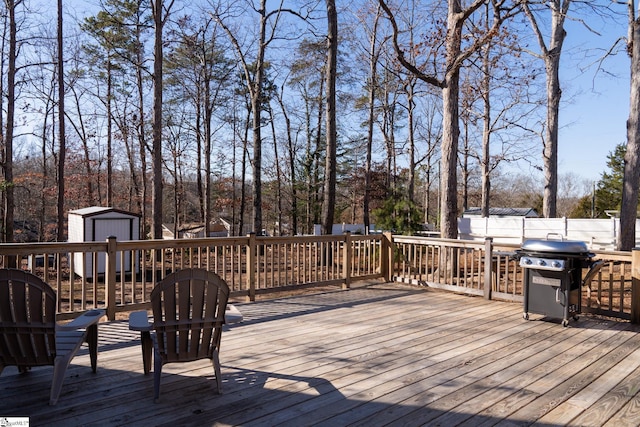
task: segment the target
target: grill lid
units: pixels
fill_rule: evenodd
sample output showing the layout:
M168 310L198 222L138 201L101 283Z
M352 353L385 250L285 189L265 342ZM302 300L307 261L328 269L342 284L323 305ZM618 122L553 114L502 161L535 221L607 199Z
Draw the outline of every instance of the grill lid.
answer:
M525 251L571 254L584 254L590 252L585 242L581 241L561 240L551 240L531 239L523 242L521 249Z

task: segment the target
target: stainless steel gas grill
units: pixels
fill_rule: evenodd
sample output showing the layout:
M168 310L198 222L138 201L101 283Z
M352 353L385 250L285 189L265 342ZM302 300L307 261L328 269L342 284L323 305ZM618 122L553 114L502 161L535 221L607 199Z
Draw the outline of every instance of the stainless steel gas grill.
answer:
M593 262L594 253L589 252L586 243L579 241L555 240L547 238L546 240L525 240L517 254L520 265L524 270L524 318L528 320L530 313L541 314L549 317L562 319L562 325L567 327L570 317L577 321L577 316L581 311L581 286L593 277L602 265L601 261ZM583 281L582 274L585 267L589 270Z

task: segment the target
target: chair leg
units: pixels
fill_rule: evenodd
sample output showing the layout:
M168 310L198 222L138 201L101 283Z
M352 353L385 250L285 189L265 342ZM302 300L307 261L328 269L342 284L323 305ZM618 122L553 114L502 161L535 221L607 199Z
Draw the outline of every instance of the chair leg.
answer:
M150 372L151 368L151 364L153 344L149 331L141 331L141 344L142 350L143 364L144 374L146 375Z
M51 388L50 393L50 398L49 405L52 406L56 405L58 399L61 391L63 382L66 372L71 360L71 357L56 357L54 361L54 369Z
M98 324L92 324L87 328L86 333L86 341L88 345L90 354L91 365L93 373L96 373L97 369L97 362L98 340Z
M159 398L160 388L160 383L162 372L162 361L160 356L157 350L154 353L154 402L157 402Z
M218 351L214 349L213 354L212 362L214 369L216 378L217 386L217 390L218 394L222 394L222 385L221 370Z

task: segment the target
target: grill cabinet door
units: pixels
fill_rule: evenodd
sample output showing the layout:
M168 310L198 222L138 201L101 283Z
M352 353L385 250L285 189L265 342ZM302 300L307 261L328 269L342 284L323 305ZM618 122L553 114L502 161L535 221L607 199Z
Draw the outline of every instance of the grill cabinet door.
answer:
M558 318L568 321L569 317L579 313L580 309L580 282L575 283L572 279L575 274L575 268L568 271L555 271L541 270L530 268L525 268L525 287L524 310L525 314L530 313L541 314L550 317Z

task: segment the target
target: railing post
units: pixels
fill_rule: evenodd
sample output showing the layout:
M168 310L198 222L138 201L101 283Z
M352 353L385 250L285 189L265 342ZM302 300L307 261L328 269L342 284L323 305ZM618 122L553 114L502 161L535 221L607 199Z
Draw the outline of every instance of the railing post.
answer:
M247 297L249 301L254 302L256 293L256 282L257 260L257 252L256 233L252 232L248 234L247 258L246 256L247 262L246 268L247 274Z
M117 257L116 250L117 240L115 236L109 236L107 239L107 248L105 264L105 285L106 313L109 320L114 321L116 312L116 261ZM97 276L92 279L97 281Z
M636 324L640 323L640 248L637 247L632 249L632 264L631 268L632 272L632 281L631 304L631 322Z
M345 249L343 254L344 278L344 282L341 289L349 289L350 287L352 272L353 255L352 242L351 232L346 230L345 235Z
M493 277L494 277L493 266L493 238L487 237L485 240L484 265L485 266L484 273L484 299L490 300L492 295Z
M394 248L393 237L391 232L384 232L383 234L381 252L381 263L382 273L383 277L386 282L391 282L392 280L394 264Z

